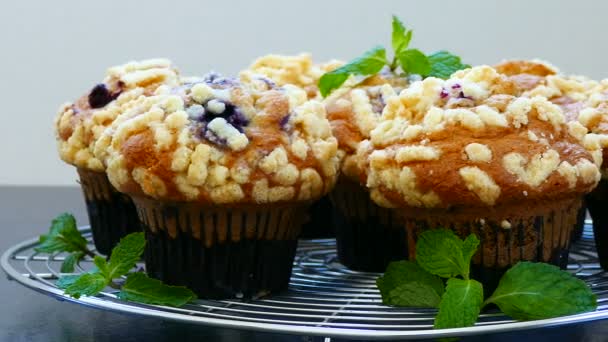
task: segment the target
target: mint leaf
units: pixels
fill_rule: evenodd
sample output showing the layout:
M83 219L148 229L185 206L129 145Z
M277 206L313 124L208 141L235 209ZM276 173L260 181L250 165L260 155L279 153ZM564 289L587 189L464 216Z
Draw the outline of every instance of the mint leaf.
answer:
M67 213L63 213L55 218L52 222L48 234L39 236L40 245L34 249L38 252L48 253L59 252L69 252L86 251L87 241L82 236L78 230L76 225L76 221L73 215Z
M96 255L93 260L93 261L97 268L97 269L93 272L103 274L106 279L110 280L114 279L110 276L110 271L108 268L108 264L104 257L97 255Z
M178 286L169 286L156 279L150 278L143 273L138 272L129 274L126 281L118 294L118 298L125 300L149 304L166 305L177 307L182 306L192 300L196 299L196 295L190 290L184 287Z
M393 50L396 55L403 50L407 48L412 37L412 30L407 30L399 18L393 15L392 26L392 46Z
M426 55L417 49L409 49L396 52L396 56L403 71L407 73L412 74L426 75L431 72L431 66L429 61Z
M485 303L494 303L506 314L518 320L529 320L549 318L591 311L597 309L597 302L596 297L583 281L562 270L555 266L542 263L519 262L505 273L501 279L497 288L490 298Z
M445 79L449 78L453 73L459 70L468 68L471 66L466 64L461 63L461 58L446 51L440 51L435 53L428 56L428 60L430 64L430 71L424 76L431 77L436 77L440 78Z
M85 253L80 251L78 252L74 252L69 254L64 260L61 266L60 272L64 273L70 273L74 272L75 266L85 255Z
M135 233L132 233L122 238L116 247L113 248L109 261L106 263L101 256L99 261L95 257L95 263L107 279L111 280L126 274L135 267L137 261L139 261L144 250L146 241L143 232L139 232Z
M109 282L102 274L98 273L85 273L74 278L70 278L69 281L64 281L63 285L69 282L69 284L64 288L65 293L75 298L79 298L81 296L90 296L95 295L102 291L109 283Z
M428 284L423 283L413 280L401 284L390 290L387 294L382 296L383 300L383 304L399 307L418 307L437 308L439 305L442 297Z
M465 280L453 278L448 280L446 290L441 300L439 307L439 311L435 319L434 326L437 329L462 327L466 327L474 325L479 315L483 301L483 288L481 284L474 280Z
M385 273L377 279L376 283L382 297L384 304L396 306L429 307L437 307L444 290L443 282L440 278L429 273L413 262L407 261L397 261L389 264Z
M81 275L68 275L60 277L57 281L56 284L60 289L64 289L64 290L74 283L75 281L79 279Z
M380 46L377 46L367 51L361 56L351 61L345 65L323 75L320 79L318 85L322 96L325 97L335 89L340 87L351 75L372 75L378 73L387 62L386 59L386 52L384 48Z
M475 234L470 234L465 240L463 243L462 252L464 261L467 266L466 272L468 275L471 261L472 258L476 251L477 251L480 241Z
M419 237L416 246L416 261L421 267L430 273L444 278L448 278L460 275L468 279L469 271L469 260L465 259L463 251L464 244L462 240L455 235L451 230L443 229L431 229L423 232ZM468 248L472 248L473 241L469 241ZM471 251L467 249L467 254L471 254Z

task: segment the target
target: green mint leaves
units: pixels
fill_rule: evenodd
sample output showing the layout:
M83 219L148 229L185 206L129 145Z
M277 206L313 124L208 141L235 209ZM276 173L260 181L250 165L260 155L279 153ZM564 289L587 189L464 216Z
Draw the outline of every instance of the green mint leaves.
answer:
M388 66L395 73L400 66L402 74L416 74L426 77L448 78L454 71L470 67L460 62L460 58L445 51L440 51L428 56L417 49L410 49L409 45L413 35L413 31L406 28L399 18L392 16L392 37L391 42L394 56L391 62L386 57L386 51L382 46L377 46L339 68L325 74L320 79L318 85L321 95L325 97L338 88L352 75L365 76L371 76L381 71L383 67Z
M347 80L350 75L357 75L366 76L378 73L386 63L386 52L384 48L380 46L377 46L367 51L361 56L355 59L341 67L325 74L319 79L319 90L324 98L333 90L338 88Z
M435 229L426 231L420 235L416 247L416 260L421 267L430 273L445 278L455 277L460 275L467 280L469 276L469 267L471 259L477 248L479 241L475 235L470 235L464 242L454 234L451 230L441 229Z
M85 254L85 253L80 251L78 252L74 252L69 254L64 260L61 267L60 271L63 273L70 273L74 272L75 267L78 262L84 258Z
M129 234L120 240L119 244L113 249L108 263L103 257L96 256L94 260L95 265L99 268L99 270L107 279L111 280L126 274L135 267L136 263L140 258L143 253L145 245L145 238L143 232Z
M60 288L64 289L65 293L75 298L79 298L82 296L92 296L97 294L110 284L107 279L100 273L86 273L78 276L71 276L67 279L59 282L57 284Z
M393 51L397 54L404 50L408 47L412 37L413 31L406 29L404 25L399 18L393 15L392 18L392 45Z
M65 251L66 252L76 252L86 249L87 242L81 235L77 228L76 221L73 215L66 213L64 213L53 219L48 234L39 236L40 245L35 250L39 252L49 253Z
M65 273L69 273L73 272L76 264L86 255L94 255L87 247L87 242L78 231L76 221L73 215L67 213L63 213L53 219L48 234L39 236L39 246L34 250L43 253L69 252L64 261L61 267L61 272Z
M196 298L195 294L185 287L169 286L140 272L129 273L136 265L144 251L145 239L144 232L132 233L121 239L119 243L112 251L109 261L98 255L94 257L95 269L87 273L79 275L72 275L61 277L57 282L58 287L64 289L65 293L75 298L82 296L91 296L96 295L109 286L120 290L117 295L120 299L150 304L181 306ZM114 281L127 274L126 281L121 285Z
M470 65L464 64L461 62L461 58L446 51L440 51L428 56L429 66L430 64L430 70L427 75L429 77L435 77L445 79L449 78L453 73L459 70L463 69L470 68Z
M482 284L472 279L464 280L456 278L452 278L448 280L445 293L442 298L439 307L439 311L435 319L434 327L438 329L456 327L465 327L474 325L478 318L483 302L483 289Z
M535 320L592 311L596 309L597 305L596 297L582 280L576 278L554 266L540 263L520 262L507 271L501 279L497 288L491 297L487 299L485 303L494 303L506 314L518 320Z
M442 279L427 272L414 262L406 261L398 261L390 263L384 275L377 279L377 286L381 293L384 304L395 306L426 307L438 307L444 290L444 285Z
M428 59L424 53L417 49L407 49L397 54L396 57L402 69L408 73L413 74L417 74L425 76L431 71L431 66Z
M126 281L118 294L118 298L125 300L149 304L164 305L178 307L182 306L196 298L195 294L187 288L179 286L169 286L156 279L150 278L144 273L138 272L129 274Z
M435 319L434 327L439 329L471 326L475 324L482 308L489 303L495 304L506 314L518 320L526 320L541 319L592 311L598 307L596 297L583 281L557 267L543 263L519 262L503 275L495 292L484 302L482 284L469 278L470 261L477 250L480 242L473 233L463 241L450 230L444 229L432 229L420 234L416 246L416 262L406 261L393 262L388 267L384 275L377 279L377 285L385 305L408 306L438 307L439 311ZM448 279L444 290L443 281L439 277Z
M69 252L70 254L65 258L61 267L61 273L72 273L77 263L86 255L92 256L96 268L87 273L61 276L55 284L67 294L75 298L83 296L93 296L98 294L108 286L120 290L117 295L120 299L150 304L177 306L182 306L197 297L191 290L184 287L167 285L140 272L130 273L135 267L144 251L146 240L143 232L133 233L121 239L119 243L112 251L109 260L88 250L86 240L78 231L76 221L72 215L66 213L60 215L53 220L48 234L40 236L40 244L36 251L46 253ZM126 281L122 282L123 276L126 276Z

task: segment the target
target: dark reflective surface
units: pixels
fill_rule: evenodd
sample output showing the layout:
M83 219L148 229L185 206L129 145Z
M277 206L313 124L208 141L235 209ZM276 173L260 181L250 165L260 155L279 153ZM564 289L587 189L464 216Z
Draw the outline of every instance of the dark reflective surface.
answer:
M154 318L145 318L103 311L57 300L38 293L6 279L3 273L0 282L0 341L240 341L324 341L324 338L281 335L234 330L230 330L178 323ZM0 230L2 234L0 241L0 248L2 252L12 245L46 231L52 218L62 212L71 211L82 225L87 223L84 202L79 188L57 187L0 187ZM593 342L608 341L608 321L597 321L591 323L510 333L463 338L462 341L584 341ZM333 339L331 341L346 341Z

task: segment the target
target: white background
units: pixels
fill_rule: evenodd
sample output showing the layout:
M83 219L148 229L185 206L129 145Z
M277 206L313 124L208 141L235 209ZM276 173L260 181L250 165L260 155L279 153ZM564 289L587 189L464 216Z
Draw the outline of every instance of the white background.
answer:
M566 72L586 75L596 78L608 77L608 2L596 0L492 1L488 0L432 1L338 1L322 0L291 1L285 0L255 1L133 1L101 0L95 1L3 0L0 4L0 99L1 103L0 140L0 184L58 185L75 183L75 171L57 158L52 123L56 110L61 103L78 97L103 78L106 67L135 59L166 57L172 59L184 74L202 74L212 69L227 74L235 74L257 56L269 53L293 54L308 50L319 62L330 58L349 59L377 44L388 44L390 40L390 14L397 14L415 32L412 45L426 52L447 49L462 56L468 64L491 64L508 57L545 58Z

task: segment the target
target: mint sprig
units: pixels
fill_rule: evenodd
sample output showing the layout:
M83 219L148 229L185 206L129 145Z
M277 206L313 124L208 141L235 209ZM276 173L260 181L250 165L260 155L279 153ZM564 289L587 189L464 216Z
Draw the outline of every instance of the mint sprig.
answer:
M68 295L75 298L83 296L95 296L108 287L118 290L117 296L121 299L143 303L174 306L181 306L196 298L195 294L185 287L164 285L161 281L147 277L144 273L139 272L131 273L140 259L145 249L145 237L143 232L133 233L123 237L111 253L109 260L88 250L86 240L77 229L76 221L72 215L66 213L60 215L53 220L48 234L40 236L40 244L36 251L45 253L72 252L65 259L61 267L61 273L72 273L76 264L86 255L91 256L96 267L92 270L86 273L75 275L64 275L57 280L56 285ZM122 277L126 275L126 282Z
M61 272L65 273L69 273L73 272L76 264L86 255L93 257L96 255L87 248L87 240L78 232L76 221L73 215L67 213L63 213L52 220L51 226L48 234L40 235L39 240L39 246L34 250L41 253L48 253L67 252L69 253L65 258L61 267Z
M495 292L484 302L482 284L469 278L470 263L479 246L479 240L473 233L463 241L451 231L446 229L425 230L419 237L416 246L416 262L403 261L391 263L382 277L376 281L385 304L397 306L414 306L439 307L434 326L439 329L471 326L475 324L481 310L488 304L495 304L507 315L519 320L541 319L593 311L598 307L596 297L583 281L557 267L543 263L519 262L511 268L503 275ZM439 287L429 285L438 283L428 280L435 275L448 279L445 291L436 291ZM432 294L439 294L440 300L438 304Z
M343 66L325 74L319 80L318 85L321 95L325 97L338 88L351 76L355 75L362 76L371 76L381 71L383 67L388 66L392 72L397 72L400 67L402 75L416 74L426 77L448 78L455 71L469 66L460 62L460 58L445 51L440 51L427 56L419 50L409 47L414 32L406 28L398 17L392 16L392 35L391 43L394 55L391 61L386 58L386 50L381 46L377 46L367 51L361 56L350 61Z
M93 258L96 268L87 273L61 277L57 282L58 287L64 289L65 293L75 298L83 296L95 296L108 286L120 290L116 296L121 299L143 303L176 306L181 306L196 298L195 294L187 288L179 286L168 286L158 280L150 278L141 272L129 273L136 266L136 262L140 259L145 247L145 239L143 231L124 236L112 251L109 261L98 255ZM122 285L120 280L123 275L128 275L126 280Z

